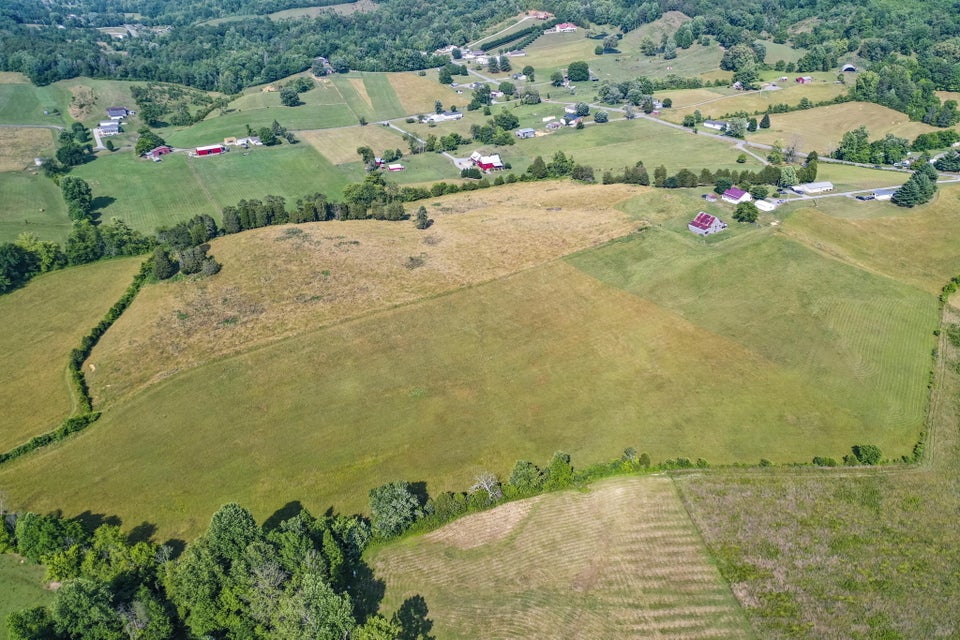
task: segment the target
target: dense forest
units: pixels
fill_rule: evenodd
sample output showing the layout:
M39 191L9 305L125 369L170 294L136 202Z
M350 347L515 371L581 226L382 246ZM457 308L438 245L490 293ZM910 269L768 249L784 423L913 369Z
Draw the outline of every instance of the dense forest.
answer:
M25 72L38 85L77 76L169 81L226 93L308 69L316 56L328 57L336 70L395 71L437 67L445 61L429 53L448 44L462 44L480 36L483 29L530 6L517 0L427 3L416 0L383 0L374 11L340 15L330 11L317 17L274 21L262 16L268 12L297 6L326 4L330 0L119 0L52 0L46 3L14 0L0 7L0 69ZM626 33L660 17L664 11L678 10L696 18L704 32L728 47L764 37L808 50L797 70L830 70L842 56L856 54L868 61L874 76L854 91L858 97L884 104L935 123L938 115L929 113L933 89L960 90L960 15L949 0L931 0L893 5L876 0L746 0L737 4L715 0L665 0L637 3L626 0L600 0L581 4L565 0L546 0L540 4L561 18L583 24L609 24ZM125 22L172 29L142 29L138 37L111 41L93 27ZM247 15L245 19L202 25L205 19Z

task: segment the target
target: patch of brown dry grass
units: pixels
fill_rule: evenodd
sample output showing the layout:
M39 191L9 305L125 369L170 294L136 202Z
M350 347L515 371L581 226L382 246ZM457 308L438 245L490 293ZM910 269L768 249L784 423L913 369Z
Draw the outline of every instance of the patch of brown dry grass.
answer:
M595 484L587 493L564 492L535 498L531 504L515 503L463 519L422 538L381 550L370 563L387 585L385 608L394 609L405 598L418 594L425 599L438 638L608 638L647 637L687 639L752 637L736 601L711 562L669 479L663 477L616 478Z
M0 71L0 84L30 84L30 80L23 74L19 72L4 72Z
M33 159L37 157L50 157L53 153L55 146L51 130L40 128L0 128L0 171L17 171L33 165Z
M307 142L334 164L342 164L360 161L360 157L355 150L362 146L370 146L378 156L388 148L396 148L405 145L401 137L391 128L379 126L368 126L304 131L297 134L302 140Z
M405 111L410 114L423 113L433 113L435 101L439 99L445 104L453 99L453 95L449 89L441 85L432 77L422 77L413 72L407 73L392 73L387 76L389 81Z
M171 374L217 358L345 320L511 274L628 233L637 225L613 206L643 190L625 185L583 187L565 182L504 187L439 198L426 205L436 223L427 231L417 231L410 222L345 221L269 228L217 239L211 252L225 265L220 274L207 280L170 282L145 288L134 303L94 350L91 359L98 371L88 377L98 405L136 391ZM411 269L411 257L424 265Z
M349 78L350 84L358 94L363 101L372 109L373 105L371 98L368 94L362 77L358 78Z
M69 87L72 96L69 108L70 117L78 121L85 120L90 114L96 103L96 95L92 88L82 85L75 85Z

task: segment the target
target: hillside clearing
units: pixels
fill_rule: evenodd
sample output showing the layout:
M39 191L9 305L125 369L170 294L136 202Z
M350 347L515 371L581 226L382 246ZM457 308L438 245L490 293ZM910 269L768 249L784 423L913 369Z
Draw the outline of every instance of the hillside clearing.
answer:
M44 588L42 580L44 572L43 567L24 561L18 556L11 554L0 554L0 582L3 586L3 592L0 598L0 620L6 621L8 614L37 606L50 605L54 595L53 591ZM0 626L0 640L8 640L10 636L8 625L5 623Z
M370 558L377 576L386 581L385 609L396 609L405 598L420 595L425 599L436 638L586 638L667 637L694 640L702 638L753 638L749 627L729 589L710 560L668 477L644 477L612 479L592 485L586 493L563 492L505 505L491 511L463 518L433 533L386 547Z
M3 390L3 410L0 414L0 451L5 451L37 434L50 430L71 413L72 401L65 371L70 350L76 347L81 337L98 322L129 284L140 263L141 258L128 258L72 268L37 277L25 287L0 297L0 313L5 329L0 334L0 386Z

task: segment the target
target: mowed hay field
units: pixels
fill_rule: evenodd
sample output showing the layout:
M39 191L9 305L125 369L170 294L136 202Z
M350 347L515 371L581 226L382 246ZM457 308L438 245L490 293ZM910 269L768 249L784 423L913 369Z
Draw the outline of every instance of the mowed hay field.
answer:
M816 150L820 154L830 153L838 147L844 133L865 126L869 132L871 140L883 138L888 132L912 142L917 135L938 130L934 127L918 122L911 122L904 114L876 104L859 102L849 102L770 116L771 127L765 130L761 129L749 136L750 140L770 144L778 140L787 145L794 144L805 152Z
M396 543L377 552L369 561L377 576L388 585L383 608L395 611L405 599L420 595L425 600L433 626L430 633L440 640L459 638L672 638L680 640L754 638L737 602L707 554L698 533L685 512L671 480L665 477L637 477L600 481L583 493L564 492L507 504L488 512L467 516L433 533Z
M431 71L425 77L413 72L385 74L403 108L404 113L408 115L433 112L435 107L435 101L439 99L447 106L456 94L451 93L450 89L438 83L437 76Z
M49 605L53 599L54 591L44 588L43 581L44 568L27 561L21 565L21 557L11 554L0 554L0 583L3 587L0 599L0 619L5 621L11 613L39 606ZM7 640L10 636L9 628L5 622L0 627L0 640Z
M217 278L199 282L168 283L143 289L138 299L99 344L91 358L99 370L91 380L98 400L107 400L139 388L152 379L257 345L380 310L507 275L625 234L638 227L628 215L614 208L615 204L645 190L627 185L582 187L565 183L516 185L439 198L426 204L436 223L424 233L408 222L390 223L371 221L328 222L266 229L223 238L212 243L214 255L226 266ZM424 262L416 269L407 268L412 256Z
M0 172L17 171L34 166L34 157L51 158L55 150L54 139L52 130L41 128L0 128Z
M675 107L662 110L662 117L672 122L681 123L685 117L699 110L704 118L719 118L725 114L743 111L749 113L762 112L774 104L796 105L805 97L815 103L819 101L829 100L846 91L845 86L832 83L816 83L805 85L788 84L783 89L748 92L743 92L726 89L715 89L716 97L705 95L711 90L705 89L679 90L658 93L657 98L672 97ZM700 102L694 102L684 95L688 93L697 98L705 98ZM771 123L777 118L787 114L772 114ZM773 131L773 125L767 132ZM905 121L907 117L900 114Z
M38 171L0 172L0 193L2 193L2 205L0 205L0 242L13 242L21 232L33 233L44 240L52 240L63 243L71 228L71 222L66 213L66 209L59 187Z
M400 148L405 154L408 150L407 144L396 130L389 127L373 125L364 127L355 127L308 131L298 134L302 141L308 143L335 165L361 162L357 150L360 146L369 146L378 157L387 149Z
M72 401L65 371L70 350L76 347L81 337L100 320L128 286L140 263L140 257L102 262L51 273L37 277L25 287L0 297L0 313L5 329L0 335L0 385L3 410L0 414L0 450L5 451L37 434L51 430L71 413Z

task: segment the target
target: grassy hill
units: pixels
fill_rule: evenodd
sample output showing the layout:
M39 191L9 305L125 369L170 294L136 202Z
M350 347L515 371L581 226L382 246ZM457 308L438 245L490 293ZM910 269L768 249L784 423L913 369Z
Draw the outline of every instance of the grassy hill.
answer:
M609 479L591 486L587 492L552 494L504 505L488 512L469 516L432 533L400 542L376 552L369 560L376 573L388 585L383 607L394 611L405 598L422 596L433 624L431 632L438 638L515 638L520 637L623 638L627 637L744 638L754 637L736 601L707 554L671 482L666 476Z
M37 173L29 171L0 172L0 189L3 193L3 201L0 207L0 242L13 242L21 232L33 233L42 239L63 242L72 227L59 188L50 180Z
M21 564L21 559L15 555L1 554L0 559L0 583L4 586L0 597L0 617L4 622L0 627L0 640L7 640L10 636L6 621L7 616L11 613L25 609L50 604L53 598L53 592L44 588L42 584L43 568L31 563Z
M31 508L94 509L133 521L154 520L164 534L193 535L207 514L225 500L238 499L266 517L285 487L299 486L310 509L363 509L367 488L397 477L428 481L431 491L463 487L481 467L505 474L517 458L541 459L562 448L584 463L607 458L633 445L659 459L681 455L715 462L802 461L816 455L842 456L854 442L874 442L891 455L909 452L922 427L937 308L934 291L916 285L916 273L891 260L882 274L873 247L886 241L885 229L838 217L833 224L854 229L827 254L818 239L799 236L788 216L782 230L737 228L704 244L686 232L685 222L701 202L695 193L653 191L622 202L619 217L601 204L604 193L630 195L617 188L535 184L448 197L429 206L438 223L424 235L405 225L363 222L269 229L218 240L213 250L226 266L215 280L148 287L93 353L91 385L106 415L94 428L67 443L0 469L0 482ZM919 211L904 221L918 241L940 235L941 219ZM108 446L116 453L89 483L79 481L90 455ZM650 229L558 261L551 259L642 225ZM960 270L955 251L930 260L930 269ZM169 462L203 456L204 464L179 465L173 475Z

